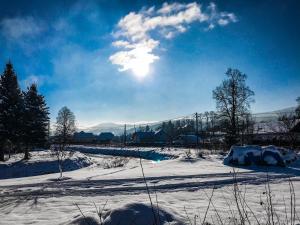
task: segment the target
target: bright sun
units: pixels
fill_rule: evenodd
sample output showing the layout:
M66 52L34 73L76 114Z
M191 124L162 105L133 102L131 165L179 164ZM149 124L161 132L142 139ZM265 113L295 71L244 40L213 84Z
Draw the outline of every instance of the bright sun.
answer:
M146 77L149 73L149 65L146 63L139 62L141 63L137 63L137 64L132 66L132 70L134 74L137 78L142 78Z
M149 53L150 51L150 49L146 47L137 47L131 51L130 54L130 60L128 60L127 65L127 67L131 69L135 77L139 79L142 79L148 76L150 71L150 64L154 62L158 57L153 55Z

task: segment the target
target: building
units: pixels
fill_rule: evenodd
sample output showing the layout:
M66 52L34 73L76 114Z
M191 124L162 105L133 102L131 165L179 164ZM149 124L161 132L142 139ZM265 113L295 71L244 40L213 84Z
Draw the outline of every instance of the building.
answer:
M189 134L187 135L181 135L177 136L176 140L172 142L174 143L172 144L183 146L195 146L201 142L200 137L197 137L197 135Z
M103 132L99 134L97 138L97 141L104 144L110 144L115 136L114 135L113 133L109 132Z
M75 132L73 136L73 141L79 143L92 143L96 141L96 138L94 134L92 133L87 133L83 131L79 131L81 132Z
M133 143L139 144L154 143L155 139L155 133L152 131L137 131L132 134L132 139Z
M161 130L157 131L154 134L154 139L155 143L161 144L165 144L169 142L170 141L170 137L169 136L165 131Z

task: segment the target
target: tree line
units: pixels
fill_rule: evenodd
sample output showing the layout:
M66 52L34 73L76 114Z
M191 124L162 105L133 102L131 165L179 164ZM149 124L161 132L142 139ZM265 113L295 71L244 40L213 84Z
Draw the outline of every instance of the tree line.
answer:
M236 144L247 144L251 143L251 136L254 132L254 126L255 122L250 111L252 102L254 104L254 92L246 83L247 75L236 69L229 68L225 73L226 77L212 92L212 96L216 103L216 111L213 111L201 113L196 113L195 117L191 119L180 119L161 123L157 130L163 130L170 138L170 142L175 137L181 134L196 134L204 138L212 140L215 136L215 133L218 132L225 136L224 140L227 147ZM290 143L294 146L296 139L296 134L289 131L299 122L300 116L300 96L296 100L298 105L294 113L280 115L278 118L278 125L280 129L285 131Z
M0 75L0 160L4 162L5 156L5 149L13 150L16 152L24 152L24 159L29 159L30 155L29 154L30 150L37 147L43 147L46 145L49 135L49 108L46 103L44 96L38 92L37 84L33 83L24 91L22 91L19 85L16 73L11 62L8 62L5 66L4 72Z

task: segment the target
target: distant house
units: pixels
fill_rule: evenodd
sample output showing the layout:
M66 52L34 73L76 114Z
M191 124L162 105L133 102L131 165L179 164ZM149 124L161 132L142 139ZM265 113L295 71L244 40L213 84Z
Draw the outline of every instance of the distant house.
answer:
M159 130L155 132L154 135L154 141L157 143L165 144L165 143L169 142L170 139L168 134L164 131L163 130Z
M73 136L73 140L74 142L85 143L90 143L95 141L96 139L95 135L92 133L87 133L83 131L79 131L81 132L75 132Z
M109 132L103 132L99 134L97 138L97 140L98 142L107 144L111 143L111 142L113 139L115 137L113 133Z
M155 139L155 133L151 131L147 132L149 131L137 131L132 134L132 139L134 143L142 144L149 143L153 143Z
M191 134L187 134L189 135L181 135L177 136L176 140L172 142L174 143L173 144L177 145L186 146L195 146L197 144L197 140L199 144L200 142L200 137L196 137L198 136Z

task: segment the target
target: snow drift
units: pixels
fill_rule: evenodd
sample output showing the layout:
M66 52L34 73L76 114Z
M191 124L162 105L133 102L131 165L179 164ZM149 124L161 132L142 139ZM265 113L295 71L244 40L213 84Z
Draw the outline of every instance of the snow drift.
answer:
M105 213L103 216L104 221L100 223L99 218L96 219L90 216L81 217L76 219L68 224L77 225L87 225L85 224L93 225L119 225L117 224L124 225L150 225L154 224L165 225L185 225L185 223L173 212L169 210L164 209L160 206L156 207L157 206L150 207L152 206L148 204L138 203L129 203L121 207L111 210Z
M285 166L289 164L297 159L297 154L293 151L289 149L273 146L262 147L249 145L250 146L232 146L228 154L224 160L224 164L243 165L249 165L253 164L258 165L281 166Z
M31 152L31 159L27 160L23 160L23 154L19 154L13 155L11 159L3 163L0 163L0 179L5 179L16 178L41 175L52 173L58 173L59 171L58 167L58 163L56 159L49 150L43 150L41 151L37 151ZM72 171L78 169L91 165L92 161L88 157L80 153L76 152L71 154L69 158L65 159L63 165L63 170L64 172L68 171Z
M104 221L103 225L113 225L117 224L128 225L134 224L143 225L156 224L165 225L185 225L173 212L167 210L160 207L153 206L153 210L150 205L141 203L131 203L125 205L122 207L109 211L104 217ZM154 218L156 218L156 223Z

